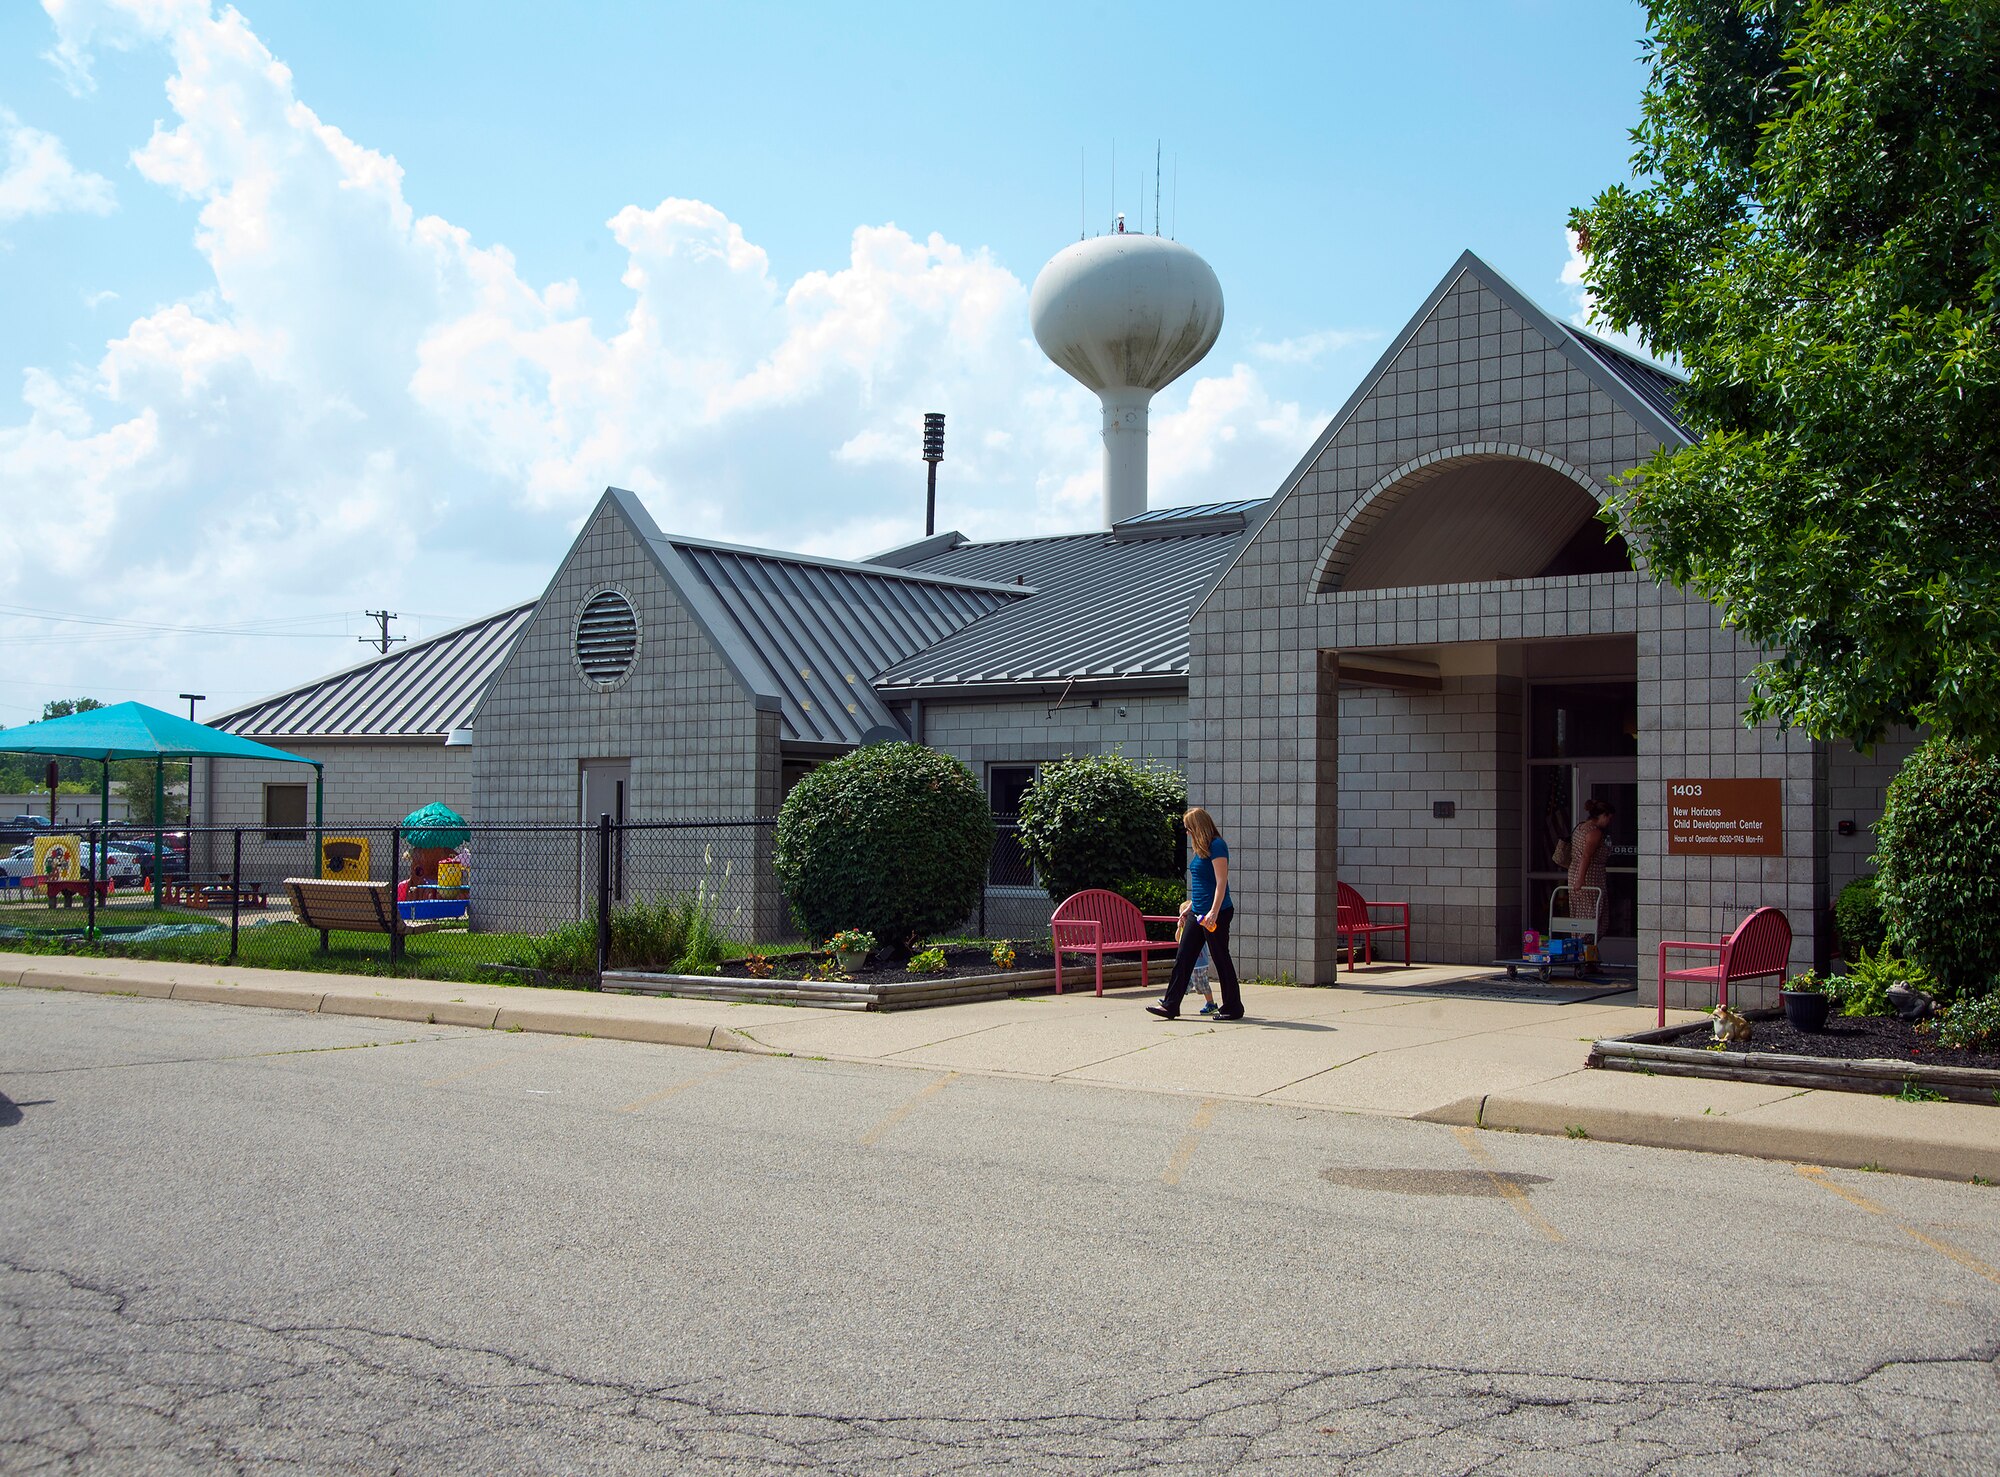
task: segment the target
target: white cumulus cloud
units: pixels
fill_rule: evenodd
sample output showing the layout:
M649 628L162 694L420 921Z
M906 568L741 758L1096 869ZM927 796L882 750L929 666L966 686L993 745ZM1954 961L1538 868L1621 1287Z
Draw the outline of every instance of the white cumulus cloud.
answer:
M28 217L73 212L106 215L116 208L111 182L99 175L74 168L59 137L22 123L10 110L0 106L0 155L4 155L4 165L0 167L0 224Z
M420 209L395 158L317 115L240 12L198 0L44 0L57 28L52 57L82 87L95 47L164 52L170 113L131 156L142 180L191 201L210 285L131 321L85 370L30 370L17 416L0 411L0 480L27 492L0 528L0 588L19 604L47 606L14 571L55 545L76 589L116 587L129 609L171 611L176 624L223 623L374 604L466 616L539 592L576 523L607 483L633 488L670 530L840 555L864 554L922 532L923 467L916 455L923 412L949 415L939 519L978 538L1094 526L1099 452L1096 401L1047 362L1028 336L1025 283L987 251L883 222L853 229L845 259L787 281L719 205L679 197L621 208L603 225L625 262L617 301L588 303L575 281L528 282L510 250ZM1251 365L1235 363L1163 394L1152 420L1155 503L1264 496L1310 438L1316 415L1275 395ZM232 646L168 637L69 655L53 627L37 658L53 685L183 686L196 678L238 695L305 679L350 658L351 649L292 642Z

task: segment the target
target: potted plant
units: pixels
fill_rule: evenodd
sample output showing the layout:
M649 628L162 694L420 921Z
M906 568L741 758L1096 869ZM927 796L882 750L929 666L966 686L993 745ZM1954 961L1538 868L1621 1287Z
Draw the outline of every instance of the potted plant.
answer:
M862 966L869 952L876 948L877 940L870 931L856 929L844 929L832 935L828 942L828 947L837 957L840 969L848 974Z
M1786 981L1781 986L1781 999L1788 1024L1802 1032L1818 1032L1823 1031L1832 1002L1826 990L1826 983L1812 970Z

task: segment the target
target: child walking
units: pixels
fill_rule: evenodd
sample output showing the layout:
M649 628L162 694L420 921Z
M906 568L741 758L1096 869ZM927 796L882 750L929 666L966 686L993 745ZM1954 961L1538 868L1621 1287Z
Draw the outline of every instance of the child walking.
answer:
M1204 945L1190 977L1190 991L1201 996L1205 1001L1198 1014L1208 1017L1216 1014L1218 1009L1210 984L1210 960L1208 948ZM1176 928L1176 941L1182 937L1190 919L1191 913L1191 904L1183 900Z

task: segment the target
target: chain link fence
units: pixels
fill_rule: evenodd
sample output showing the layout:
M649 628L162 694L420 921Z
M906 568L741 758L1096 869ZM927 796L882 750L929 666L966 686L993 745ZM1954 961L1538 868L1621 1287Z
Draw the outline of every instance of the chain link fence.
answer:
M209 960L260 967L410 974L462 980L530 978L592 984L615 934L625 940L636 917L642 945L667 954L692 929L708 954L800 942L772 867L774 818L746 817L567 825L467 824L462 846L414 847L400 826L338 826L302 829L82 826L11 858L0 896L0 943L60 952L80 947L156 958ZM677 956L635 961L668 969Z
M0 947L67 953L82 948L144 957L471 980L525 980L591 985L603 965L697 969L707 956L803 946L772 866L775 817L711 817L583 824L467 824L462 847L412 847L401 826L174 828L85 824L48 841L58 855L9 857L0 893ZM1017 815L996 812L994 843L979 907L961 931L1015 940L1045 936L1052 905L1020 846ZM701 947L676 953L692 928Z

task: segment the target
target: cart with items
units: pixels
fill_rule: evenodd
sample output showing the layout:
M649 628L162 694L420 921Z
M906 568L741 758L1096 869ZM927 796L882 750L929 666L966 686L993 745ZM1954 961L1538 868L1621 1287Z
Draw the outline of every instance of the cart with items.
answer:
M1505 968L1508 980L1518 979L1521 970L1533 970L1540 982L1548 983L1557 971L1567 971L1571 978L1580 978L1597 967L1596 938L1601 891L1598 887L1559 887L1552 892L1547 934L1538 936L1532 929L1523 935L1523 953L1516 958L1496 960L1495 964Z

